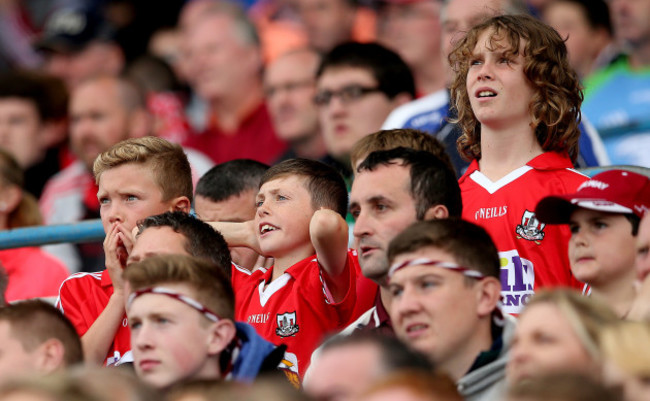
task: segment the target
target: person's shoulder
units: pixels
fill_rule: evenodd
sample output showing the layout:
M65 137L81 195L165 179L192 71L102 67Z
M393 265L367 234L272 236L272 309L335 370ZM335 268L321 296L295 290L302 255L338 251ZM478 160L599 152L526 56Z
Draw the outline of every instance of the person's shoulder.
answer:
M193 175L195 174L199 177L203 175L215 165L215 162L211 159L204 153L198 150L192 148L186 147L182 147L185 153L192 169Z
M630 74L629 61L626 55L618 58L609 65L591 74L584 79L585 95L585 100L588 101L593 96L597 96L603 94L598 91L613 79L624 76L633 76Z
M81 161L75 161L75 162L66 167L54 175L48 180L44 189L44 194L46 190L58 189L61 187L66 187L77 182L81 179L89 178L92 179L92 175Z
M87 183L93 181L93 177L82 162L76 161L50 178L45 185L41 196L39 200L39 204L42 210L50 212L49 210L57 199L73 195L79 195ZM47 213L44 212L43 214L47 217Z
M314 254L295 263L285 271L295 277L301 276L311 271L313 266L318 266L318 261L317 256Z
M449 105L449 96L447 90L445 89L430 94L418 99L411 101L399 106L391 112L382 126L384 130L389 129L406 128L404 127L415 128L423 124L412 124L413 120L418 117L429 120L425 117L432 114L439 114L440 119L445 116Z
M69 272L66 266L61 260L38 247L27 247L23 248L24 267L36 272L41 272L38 274L44 274L48 276L66 274L64 275L69 276Z
M81 288L96 287L102 285L103 272L81 272L72 274L62 283L62 287L66 287L70 289L75 288Z

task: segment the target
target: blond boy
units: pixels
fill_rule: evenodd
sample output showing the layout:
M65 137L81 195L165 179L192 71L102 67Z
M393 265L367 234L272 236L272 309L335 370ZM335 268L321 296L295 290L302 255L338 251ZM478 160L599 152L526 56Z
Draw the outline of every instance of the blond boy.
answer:
M121 277L129 253L133 245L132 231L138 220L168 211L180 211L189 212L192 196L191 170L186 156L181 147L155 136L122 141L98 156L94 163L93 170L99 191L100 214L106 236L104 244L106 270L95 273L80 273L73 275L62 284L56 305L73 323L81 338L86 361L94 364L117 365L132 361L129 333L124 307L124 283Z

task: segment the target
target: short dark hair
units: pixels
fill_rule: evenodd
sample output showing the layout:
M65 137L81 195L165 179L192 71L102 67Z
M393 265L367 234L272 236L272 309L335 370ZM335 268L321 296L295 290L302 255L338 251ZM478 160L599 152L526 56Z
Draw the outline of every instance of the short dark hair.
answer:
M270 168L266 164L250 159L237 159L214 166L201 177L198 182L196 188L196 194L204 197L214 202L220 202L249 190L258 190L262 176Z
M322 348L322 353L332 349L349 346L355 347L366 344L375 346L380 353L381 369L383 373L388 373L405 369L429 372L433 371L434 367L427 356L417 351L412 349L395 337L380 334L376 332L356 331L349 335L336 335L325 341Z
M0 308L0 320L9 323L12 337L21 343L24 349L29 352L35 349L49 339L56 339L62 343L64 350L64 362L67 367L83 362L83 353L80 338L71 322L56 308L47 302L37 299L31 299L10 304Z
M378 166L396 164L409 167L411 184L410 190L416 206L416 216L417 220L423 220L426 212L431 207L437 205L444 205L448 210L450 216L460 216L462 212L462 202L460 188L455 173L449 164L430 152L399 147L389 150L372 152L358 167L357 172L372 171Z
M275 179L282 178L286 176L297 176L305 178L305 186L311 197L311 205L316 210L325 207L339 213L344 219L347 213L348 203L348 196L346 184L341 174L332 167L328 165L318 161L307 159L297 158L295 159L289 159L271 167L262 177L260 187L265 183Z
M172 211L148 217L138 222L138 235L148 228L155 227L169 227L175 232L184 236L186 240L184 244L184 249L192 256L215 263L230 279L231 271L231 258L227 243L222 235L208 224L193 216L181 211Z
M133 291L164 284L176 283L189 285L195 291L197 300L215 313L221 318L234 320L234 292L229 278L224 274L223 270L210 261L185 255L156 255L127 266L123 274L125 280L129 282Z
M392 240L389 245L388 254L389 263L393 263L396 256L428 247L433 247L441 250L451 255L459 264L478 271L485 276L500 279L500 261L497 249L492 239L485 229L477 225L458 218L450 218L417 222L410 226Z
M30 71L20 70L14 70L0 74L0 98L4 99L9 98L17 98L30 101L35 105L41 121L61 120L67 116L67 106L69 95L67 90L63 81L55 77Z
M608 34L612 36L613 32L609 6L605 0L562 0L557 3L563 2L578 5L582 10L587 21L591 28L596 29L600 28L605 29Z
M367 43L347 42L334 47L329 53L325 55L315 75L318 79L326 70L344 67L362 68L370 71L378 84L378 89L391 99L401 93L407 93L413 97L416 96L415 83L412 73L408 66L397 53L377 43Z
M636 237L638 233L639 228L641 219L636 215L632 213L624 213L623 216L628 220L631 225L631 231L632 235Z

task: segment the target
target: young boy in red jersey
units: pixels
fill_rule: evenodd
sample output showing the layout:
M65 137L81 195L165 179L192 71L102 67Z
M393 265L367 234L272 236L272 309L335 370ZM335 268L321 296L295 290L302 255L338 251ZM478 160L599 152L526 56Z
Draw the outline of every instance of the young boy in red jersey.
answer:
M449 59L455 73L451 89L451 102L458 112L458 123L463 132L458 142L459 152L473 162L459 181L463 204L463 218L484 227L493 238L499 250L504 311L518 314L537 288L548 286L571 286L579 288L581 284L572 276L568 260L567 246L570 233L566 226L546 226L538 221L534 212L538 201L545 196L573 192L587 177L573 170L572 160L578 155L580 107L583 97L578 77L569 65L564 40L551 28L528 15L494 17L474 27L458 42Z
M257 209L255 219L244 223L210 223L223 234L230 246L247 246L258 250L262 255L274 258L275 264L270 270L259 269L248 275L237 270L232 274L236 297L236 320L250 323L262 337L275 344L286 344L288 353L295 354L300 377L304 374L311 354L326 334L344 327L351 320L356 299L356 255L348 249L348 228L344 218L347 211L347 191L342 176L332 168L320 162L303 159L290 159L272 167L263 175L256 199Z
M139 220L168 211L178 211L189 212L193 191L190 165L182 148L163 139L154 137L123 140L98 156L94 163L93 170L99 189L97 196L100 204L100 214L106 236L104 244L106 270L95 273L78 273L71 276L61 285L57 306L71 320L81 338L86 362L93 364L116 365L133 361L130 342L130 336L125 313L125 292L122 274L129 253L133 245L132 231Z
M592 295L600 297L621 317L626 317L631 308L635 298L634 283L636 279L635 261L636 255L636 239L639 229L639 224L644 212L650 208L650 178L628 171L614 169L595 175L579 187L576 193L543 198L536 208L536 214L541 222L549 224L568 224L571 231L571 237L568 244L571 269L576 278L590 286Z

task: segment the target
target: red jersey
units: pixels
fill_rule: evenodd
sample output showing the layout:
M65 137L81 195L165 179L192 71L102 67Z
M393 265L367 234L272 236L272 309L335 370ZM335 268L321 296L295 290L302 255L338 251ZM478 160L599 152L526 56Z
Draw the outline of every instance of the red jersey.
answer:
M348 266L350 285L348 292L340 303L335 303L321 276L321 270L315 255L302 260L289 268L284 274L271 282L272 270L258 269L251 274L248 283L238 286L235 310L236 320L250 323L262 337L275 344L286 344L288 353L296 354L300 378L304 375L312 353L327 334L344 328L351 318L356 299L356 274L354 257L352 251L348 251Z
M356 279L356 293L357 299L352 316L351 321L347 324L351 324L360 316L375 306L376 299L379 295L379 286L372 280L363 275L358 260L358 256L355 249L353 253L356 262L354 266L355 266L357 278Z
M256 160L270 165L277 160L287 148L287 144L278 138L273 128L269 113L265 104L261 103L248 117L243 120L235 132L225 132L216 127L210 128L198 135L190 135L185 144L206 154L216 163L221 163L235 159L243 158Z
M25 247L12 249L0 250L0 261L6 272L9 279L5 295L6 301L11 302L24 299L40 297L56 297L62 282L69 276L69 272L62 262L46 253L37 247Z
M572 164L568 156L553 152L546 152L529 161L525 166L518 168L496 182L492 182L478 170L478 162L474 160L459 181L463 205L462 218L479 225L486 229L497 246L501 262L501 278L504 312L518 314L537 288L556 286L569 286L581 289L582 284L573 277L568 258L568 243L571 233L566 225L545 225L537 220L534 213L537 203L545 196L573 193L588 177L572 169Z
M114 290L108 271L104 271L94 273L80 273L74 274L64 281L60 289L56 305L61 311L73 324L79 336L83 336L105 308ZM133 361L130 340L130 331L125 313L104 362L105 366L118 365Z

